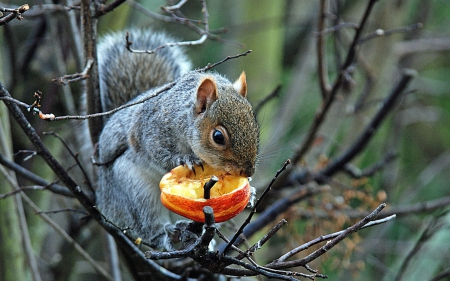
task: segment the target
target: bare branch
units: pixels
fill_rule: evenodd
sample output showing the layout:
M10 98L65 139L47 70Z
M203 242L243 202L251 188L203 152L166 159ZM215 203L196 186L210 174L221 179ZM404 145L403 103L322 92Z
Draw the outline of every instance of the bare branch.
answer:
M53 82L58 82L63 85L66 85L72 82L79 81L89 78L89 77L88 73L94 61L92 58L89 58L86 64L86 66L84 70L80 73L71 74L62 76L62 77L52 79Z
M355 142L340 156L320 172L320 174L329 177L342 168L347 163L362 151L368 143L370 141L384 119L394 106L397 100L407 87L409 83L416 75L416 71L409 69L404 69L402 72L402 76L400 80L383 102L381 107L369 124Z
M78 154L75 154L66 142L57 134L53 132L45 132L42 134L47 135L51 135L57 138L63 145L75 161L76 161L77 165L81 171L88 186L93 193L94 193L94 189L92 184L87 173L79 159Z
M287 222L284 218L279 223L274 226L271 230L256 243L248 249L245 253L241 253L235 258L240 259L247 257L254 254L254 252L258 250L282 227L287 224Z
M220 61L212 64L209 64L203 68L196 70L199 72L204 72L209 70L231 59L234 59L240 57L245 56L253 51L251 50L247 50L246 52L232 56L228 56Z
M335 246L340 242L351 234L355 232L360 230L363 226L374 220L381 211L387 204L382 204L373 211L373 212L360 221L348 228L337 236L328 242L323 246L309 255L304 258L299 260L289 261L281 263L274 262L268 265L268 267L279 268L277 269L285 268L289 268L298 266L302 266L316 259L328 251Z
M395 279L395 281L400 281L414 255L420 250L424 243L431 239L432 236L436 234L438 229L444 226L446 224L438 224L439 220L448 212L443 212L438 216L432 219L427 226L420 236L418 240L414 246L409 252L406 256L399 270Z
M127 0L116 0L107 5L104 5L102 2L98 7L96 12L94 15L95 18L99 18L99 17L104 15L112 11L126 1Z
M0 153L0 164L12 170L16 173L43 187L43 189L49 190L54 193L70 197L74 197L71 191L67 188L63 186L53 183L49 182L33 173L19 165L7 159L4 155ZM93 195L89 195L89 197L93 198Z
M284 262L291 257L296 254L302 251L307 249L312 246L322 242L325 241L332 239L342 234L345 230L344 230L330 234L321 236L306 243L290 251L282 256L276 260L275 259L275 263L282 262ZM373 221L370 222L363 226L361 229L376 225L383 223L384 223L393 219L397 216L395 215L391 215L391 216L381 219Z
M152 98L173 87L176 84L173 82L162 86L152 95L138 100L134 102L128 103L113 109L109 111L98 113L83 115L73 116L69 115L63 116L56 116L53 114L43 114L40 110L39 113L40 118L49 121L56 121L72 119L82 120L85 119L101 117L113 114L118 111L144 102ZM209 70L218 65L223 63L228 60L233 59L244 56L251 52L251 49L243 53L233 56L228 56L222 60L213 64L209 64L203 68L196 70L199 72L203 72ZM20 104L28 109L30 106L26 104L8 97L0 97L0 99L9 100L13 101Z
M274 177L255 204L255 205L247 218L238 230L225 248L221 253L226 254L231 247L232 244L234 244L238 237L242 234L245 227L249 224L259 205L262 200L267 194L270 190L274 182L277 178L286 168L286 167L292 162L288 159L284 164L282 168L279 169Z
M159 265L151 260L146 260L144 255L133 242L128 239L121 230L108 222L104 220L103 216L98 211L93 203L90 199L80 187L67 173L60 163L55 159L42 142L34 129L27 120L16 104L5 100L4 102L11 114L35 147L38 153L44 160L47 164L57 175L75 196L80 203L99 224L113 236L122 248L125 254L138 258L140 262L144 263L147 266L154 269L155 276L160 276L178 279L181 277L163 268ZM0 97L11 97L9 93L0 81Z
M275 98L278 98L281 89L281 85L278 85L274 90L257 104L254 108L255 115L258 116L260 110L270 101Z
M22 14L28 10L29 10L29 5L27 4L25 4L15 9L0 7L0 16L4 15L3 14L3 12L9 12L10 14L6 16L0 18L0 26L7 24L9 22L15 18L19 19L17 20L22 20L23 18Z
M450 276L450 267L442 271L431 279L430 280L430 281L434 281L443 280L445 278Z
M101 275L107 279L107 280L114 281L107 271L103 268L83 249L76 241L71 238L69 234L65 231L54 221L43 212L39 208L28 196L21 192L20 194L27 204L31 206L31 207L40 217L44 219L47 224L48 224L62 236L65 240L69 242L69 244L74 246L74 247L81 256L88 261L91 266ZM14 180L6 173L5 176L9 182L11 186L13 186L16 190L20 188Z
M314 140L317 132L319 128L323 122L328 111L332 104L337 93L341 87L345 79L345 77L348 73L348 68L353 64L356 52L357 43L360 37L361 37L362 31L366 24L373 7L377 0L370 0L363 16L354 36L353 40L349 48L345 62L342 66L339 74L336 78L331 89L329 94L326 100L322 103L318 112L315 116L313 121L308 131L307 135L299 149L297 150L292 159L293 163L296 164L303 158L304 154L308 151Z
M209 35L205 34L204 34L197 40L192 41L174 42L167 43L156 48L151 50L143 50L131 49L132 41L129 40L130 35L128 31L126 34L126 46L127 50L133 53L142 54L152 54L159 50L167 47L180 46L184 46L199 45L205 42Z
M398 154L391 151L386 154L383 158L371 166L363 170L361 170L350 163L347 163L344 167L344 171L352 177L356 179L373 176L375 173L382 169L389 163L398 157Z
M382 37L391 36L389 35L398 34L409 33L415 31L415 30L423 28L423 24L421 23L416 23L406 27L396 28L387 30L379 29L378 29L372 33L362 38L358 41L358 44L362 44L366 42L375 38Z
M326 47L325 43L324 36L321 32L323 31L325 26L326 12L326 0L320 0L320 4L318 26L318 31L319 33L317 37L317 57L318 67L319 83L323 101L328 97L328 96L331 89L328 78L327 67L325 56L325 51Z
M165 7L165 9L169 10L169 11L173 10L177 10L181 8L188 0L180 0L180 2L178 4L170 6Z

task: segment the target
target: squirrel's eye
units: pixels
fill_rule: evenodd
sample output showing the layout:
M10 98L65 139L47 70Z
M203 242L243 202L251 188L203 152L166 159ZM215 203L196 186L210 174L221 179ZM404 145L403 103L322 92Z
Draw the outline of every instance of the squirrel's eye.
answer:
M216 129L214 129L212 133L212 138L215 143L219 145L225 145L225 137L221 131Z

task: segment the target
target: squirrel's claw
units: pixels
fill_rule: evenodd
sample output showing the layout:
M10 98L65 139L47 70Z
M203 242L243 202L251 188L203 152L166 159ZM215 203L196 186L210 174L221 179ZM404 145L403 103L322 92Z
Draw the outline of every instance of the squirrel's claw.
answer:
M186 157L182 159L179 159L177 164L185 166L190 170L193 171L196 176L196 173L195 166L199 166L203 169L201 170L204 171L204 167L202 161L199 159L195 157Z

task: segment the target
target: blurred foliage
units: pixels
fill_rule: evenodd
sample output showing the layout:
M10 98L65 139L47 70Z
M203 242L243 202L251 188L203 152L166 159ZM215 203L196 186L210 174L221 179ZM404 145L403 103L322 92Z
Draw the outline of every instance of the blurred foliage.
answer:
M361 169L369 167L393 150L399 156L370 178L353 179L341 173L330 184L331 190L304 201L280 216L290 223L255 256L257 261L269 261L294 247L321 235L341 230L356 220L349 215L353 211L371 211L381 202L387 202L390 208L450 196L450 62L450 1L397 0L393 1L378 1L363 32L365 36L379 29L387 30L409 27L420 22L424 27L375 38L359 45L354 74L338 96L302 165L309 170L317 170L349 147L372 118L382 98L386 96L399 78L400 69L407 67L419 71L413 84L363 152L351 164ZM261 158L253 184L262 190L282 163L299 147L321 102L317 68L316 42L319 1L230 0L226 1L208 1L210 30L225 30L218 36L223 39L185 48L198 68L250 49L252 54L222 64L215 69L234 80L243 69L247 73L250 100L255 105L278 86L282 86L280 96L270 101L258 115L262 129ZM63 86L52 83L50 79L81 70L77 62L66 13L47 12L19 21L15 20L2 27L0 80L15 98L27 103L33 102L32 93L40 89L44 94L41 111L64 115L70 106L63 94L63 88L78 102L82 89L81 82ZM432 218L443 210L402 215L393 222L359 231L310 265L333 280L394 280L402 263ZM35 254L41 258L39 264L44 280L99 280L88 265L29 209L25 208ZM450 217L444 215L438 219L445 226L437 229L431 239L425 242L404 272L402 280L428 280L448 267L450 249L448 228ZM200 36L182 25L156 21L125 3L99 20L99 35L136 26L165 30L184 40L197 40ZM329 80L333 81L344 59L355 30L350 27L343 27L325 36ZM63 213L51 215L100 261L98 226L91 224L78 229L81 216ZM344 23L358 23L368 1L337 0L328 2L327 28ZM76 136L79 125L75 122L47 123L27 112L27 117L38 132L54 131L61 135L76 152L78 148ZM9 123L4 107L0 106L3 125L2 138L12 147L12 151L1 151L5 155L32 148L14 122ZM2 247L8 232L17 239L19 228L16 221L4 215L13 213L13 196L0 201ZM28 195L44 210L63 209L74 204L48 192L28 191ZM52 172L36 157L28 161L19 153L14 160L49 181L56 180ZM42 137L58 160L69 159L64 164L68 168L75 164L60 143L50 136ZM0 254L1 271L18 274L17 264L27 266L20 256L15 269L6 265L7 256L17 256L17 248L4 249L9 252ZM202 19L200 1L191 0L181 9L189 18ZM150 11L159 13L164 1L137 1ZM66 64L66 73L59 72L56 51ZM15 0L0 5L22 5L21 1ZM6 182L0 177L1 192L5 193ZM19 178L19 185L30 185L26 179ZM31 280L28 269L22 272ZM3 280L13 280L4 273ZM30 6L42 3L34 0ZM53 23L55 34L49 31ZM363 107L355 108L360 100Z

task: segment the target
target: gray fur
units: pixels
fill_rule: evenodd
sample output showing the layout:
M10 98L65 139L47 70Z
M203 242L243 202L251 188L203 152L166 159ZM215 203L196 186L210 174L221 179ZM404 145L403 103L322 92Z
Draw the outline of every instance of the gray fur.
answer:
M176 85L143 103L118 111L109 118L101 134L99 142L99 154L102 165L99 169L99 186L97 192L97 207L108 219L121 227L131 227L134 235L143 239L155 248L171 248L171 243L165 231L172 228L169 211L164 208L160 201L159 182L163 175L180 164L186 164L190 167L195 164L206 163L234 174L243 174L250 176L254 171L259 139L259 128L247 99L237 93L230 81L216 73L201 74L195 71L185 73L188 63L178 47L164 48L160 56L140 55L139 59L120 50L117 44L117 35L109 35L99 47L101 90L105 110L118 106L116 97L122 95L132 97L144 87L150 89L137 96L135 101L155 94L163 83L176 80ZM198 86L207 76L216 82L219 98L209 106L204 113L198 114L195 109ZM224 125L230 136L231 147L224 153L211 146L208 136L210 126ZM133 31L141 40L133 40L133 49L151 49L174 40L163 35L152 36L143 31ZM158 74L163 80L154 79L151 67L158 64L160 59L170 68L169 74L165 75ZM141 79L148 80L148 84L136 86ZM156 71L169 71L163 67ZM153 62L144 62L147 58Z

